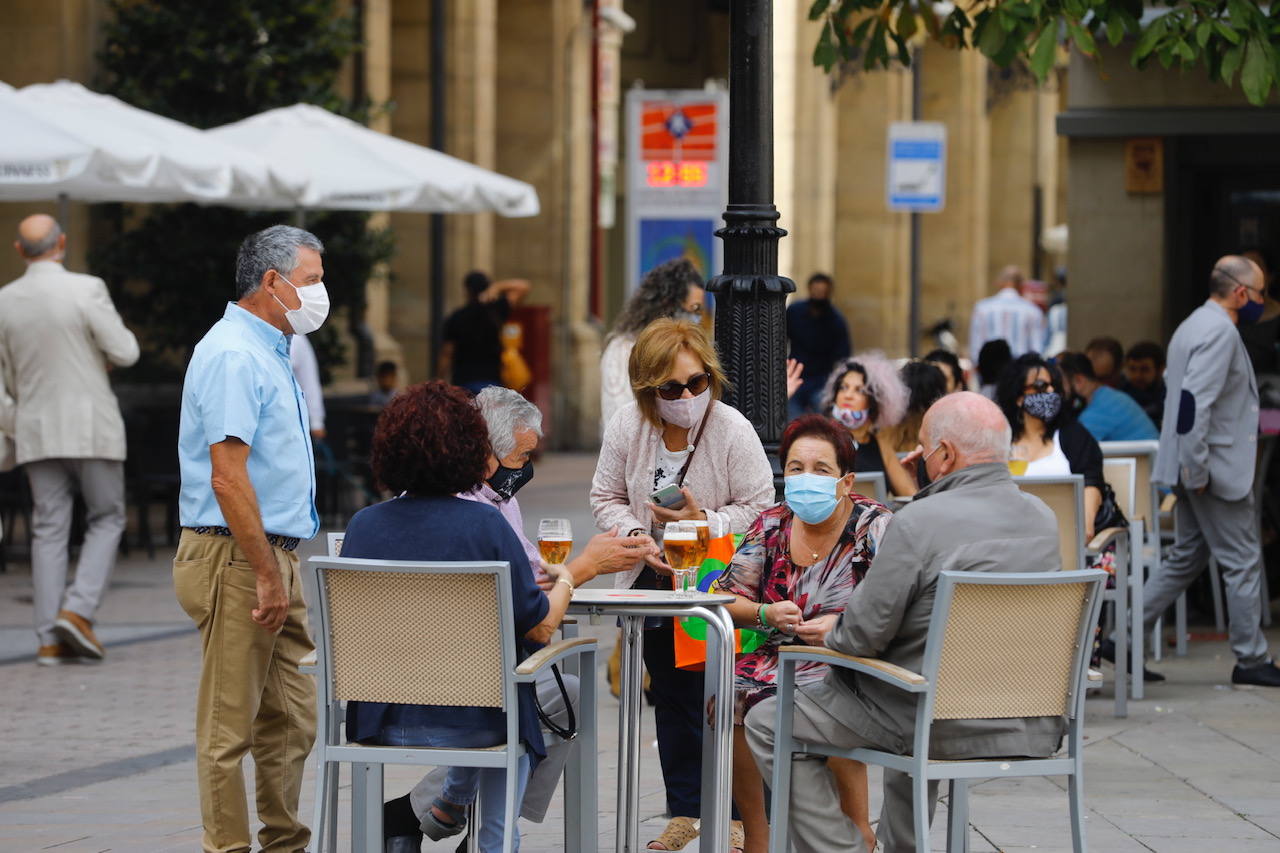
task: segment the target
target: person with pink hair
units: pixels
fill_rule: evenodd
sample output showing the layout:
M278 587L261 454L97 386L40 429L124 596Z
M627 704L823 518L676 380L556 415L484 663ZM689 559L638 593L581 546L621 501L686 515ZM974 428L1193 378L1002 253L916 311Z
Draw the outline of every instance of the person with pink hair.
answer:
M857 451L854 471L862 473L884 473L890 493L899 496L913 496L917 490L916 478L899 460L891 438L884 430L900 423L907 412L909 392L893 364L878 350L858 354L837 364L829 378L822 397L822 410L849 431Z

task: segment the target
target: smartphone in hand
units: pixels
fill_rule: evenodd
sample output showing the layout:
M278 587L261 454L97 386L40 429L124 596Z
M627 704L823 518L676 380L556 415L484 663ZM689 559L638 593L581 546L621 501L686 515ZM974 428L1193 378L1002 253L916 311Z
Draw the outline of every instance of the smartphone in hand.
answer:
M650 497L650 502L658 506L669 509L682 509L685 505L685 498L679 486L675 484L670 484L653 492Z

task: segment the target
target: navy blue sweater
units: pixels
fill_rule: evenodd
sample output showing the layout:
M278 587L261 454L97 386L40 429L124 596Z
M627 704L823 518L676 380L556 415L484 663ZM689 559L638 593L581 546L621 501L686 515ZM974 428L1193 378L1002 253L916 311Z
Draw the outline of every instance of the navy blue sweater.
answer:
M400 497L363 509L353 517L346 530L342 548L342 557L412 561L502 561L509 562L518 657L523 660L536 646L523 636L545 618L550 602L534 582L532 571L522 546L503 516L491 506L452 497ZM350 741L377 743L384 726L458 726L504 732L503 712L495 708L430 706L363 702L348 702L346 735ZM519 685L519 732L522 740L535 757L545 754L532 685Z

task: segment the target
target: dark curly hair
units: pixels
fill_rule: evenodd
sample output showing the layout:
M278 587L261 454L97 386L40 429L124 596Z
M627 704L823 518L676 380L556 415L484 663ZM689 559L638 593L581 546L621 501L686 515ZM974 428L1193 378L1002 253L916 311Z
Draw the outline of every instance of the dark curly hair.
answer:
M829 417L819 414L807 414L799 417L789 423L785 429L779 445L779 459L784 467L792 444L800 438L808 437L826 441L833 446L841 477L855 470L856 450L847 429Z
M382 411L375 426L371 454L371 467L378 482L389 491L417 496L444 496L469 491L485 479L491 450L486 423L472 397L462 389L438 380L410 386L394 397Z
M610 337L637 334L655 320L672 317L684 304L690 286L702 287L705 282L688 259L676 259L656 266L645 275L639 287L625 305L615 321Z
M1058 368L1035 353L1026 353L1008 364L1000 375L997 385L995 402L999 405L1011 427L1013 442L1019 441L1025 430L1024 413L1018 402L1024 395L1028 375L1042 368L1048 372L1055 392L1062 395L1064 385L1062 375ZM1054 434L1062 422L1062 412L1054 422L1045 424L1045 441L1052 441Z

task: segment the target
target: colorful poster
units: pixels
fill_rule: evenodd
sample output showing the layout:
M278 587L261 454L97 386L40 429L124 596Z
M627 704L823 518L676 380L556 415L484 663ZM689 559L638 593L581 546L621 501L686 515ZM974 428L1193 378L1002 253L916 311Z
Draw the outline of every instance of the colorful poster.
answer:
M714 219L640 219L637 281L655 266L668 261L683 258L688 259L705 279L714 274L712 267L714 255L714 234L717 224Z
M675 104L668 101L647 101L643 104L641 122L642 160L716 160L718 103L713 99L701 103L689 102Z

